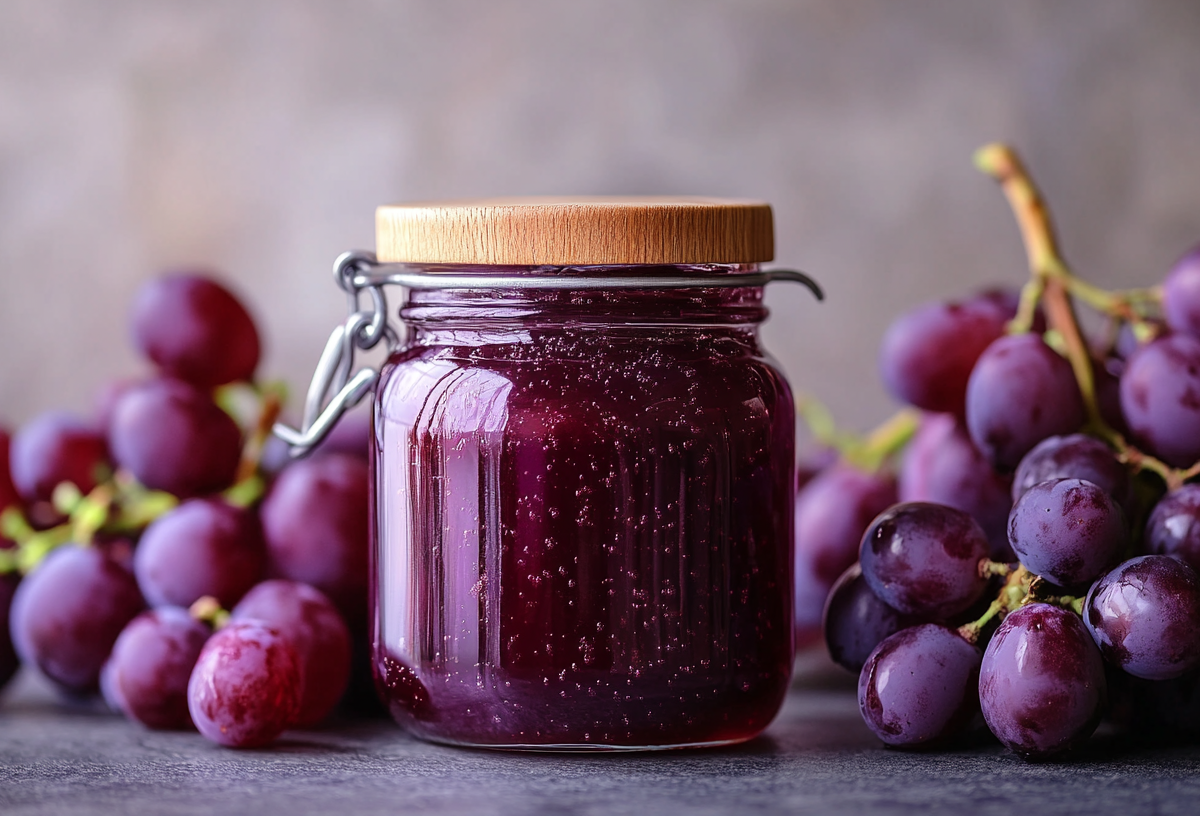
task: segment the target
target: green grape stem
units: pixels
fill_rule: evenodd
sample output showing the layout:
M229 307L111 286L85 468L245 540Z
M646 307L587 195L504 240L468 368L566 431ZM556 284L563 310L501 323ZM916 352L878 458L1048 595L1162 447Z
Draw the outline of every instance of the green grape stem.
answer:
M835 450L843 460L868 473L876 473L906 446L919 427L920 413L913 409L902 409L864 436L859 436L837 428L827 407L811 397L802 397L797 400L797 412L805 422L813 436L819 443Z
M980 574L987 574L1007 574L1006 581L997 596L980 618L958 627L957 633L971 644L977 644L984 629L997 617L1003 617L1026 602L1030 591L1030 585L1036 579L1024 566L1013 568L983 559L980 563ZM1008 573L991 572L985 573L985 570L993 570L1002 565Z

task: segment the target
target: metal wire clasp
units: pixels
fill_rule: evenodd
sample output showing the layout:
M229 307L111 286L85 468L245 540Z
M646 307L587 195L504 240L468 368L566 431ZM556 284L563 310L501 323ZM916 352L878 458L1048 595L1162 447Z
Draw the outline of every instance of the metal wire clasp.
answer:
M412 289L481 289L485 288L569 290L715 288L763 286L776 280L804 284L819 301L824 297L820 286L805 273L793 270L775 270L719 277L691 274L674 276L598 275L581 268L581 274L538 273L515 275L443 274L424 273L399 264L380 264L371 252L345 252L334 263L335 282L348 296L349 318L332 332L318 363L306 397L302 426L299 430L277 423L272 432L288 444L292 457L302 457L322 441L345 411L360 402L375 386L381 373L368 365L351 374L356 350L370 350L384 340L389 354L399 345L399 335L387 320L387 299L382 287L390 284ZM363 309L362 294L369 296L369 306Z

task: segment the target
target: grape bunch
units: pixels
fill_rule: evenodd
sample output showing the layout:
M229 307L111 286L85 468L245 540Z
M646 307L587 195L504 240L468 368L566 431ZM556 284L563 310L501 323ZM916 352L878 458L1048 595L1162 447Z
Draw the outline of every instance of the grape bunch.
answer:
M881 376L892 395L910 406L864 440L835 431L824 411L801 405L816 438L835 456L799 490L796 502L797 628L810 631L818 618L833 661L858 674L858 700L865 723L885 744L908 749L948 745L985 726L1006 748L1031 761L1059 756L1086 742L1104 718L1141 734L1200 733L1200 345L1200 246L1183 256L1157 288L1111 292L1090 285L1070 271L1058 252L1045 204L1013 151L995 144L977 154L978 165L1000 183L1015 211L1029 255L1031 276L1019 293L988 292L956 302L927 305L899 318L884 335L880 357ZM1108 324L1100 337L1085 336L1075 314L1081 304L1100 312ZM804 597L804 580L821 591Z
M72 698L101 694L111 707L151 729L193 729L222 746L253 747L268 744L288 728L311 726L326 718L348 692L355 641L364 640L367 613L368 499L367 438L351 429L306 459L292 462L271 447L270 429L282 408L282 387L254 379L261 355L260 333L246 308L230 291L203 273L174 273L152 280L137 294L130 325L134 345L152 367L152 374L105 387L90 418L50 410L12 433L0 429L0 686L24 663Z

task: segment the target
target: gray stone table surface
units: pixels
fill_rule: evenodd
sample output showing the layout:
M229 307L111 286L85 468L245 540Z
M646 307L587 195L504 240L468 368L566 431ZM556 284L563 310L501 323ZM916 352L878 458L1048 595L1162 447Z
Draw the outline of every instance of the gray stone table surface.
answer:
M1028 764L988 741L954 752L919 754L884 749L860 722L851 681L817 659L803 663L782 713L760 739L732 749L638 754L522 754L465 750L420 743L385 721L344 721L324 729L290 733L270 750L234 751L214 746L195 734L151 732L96 709L67 709L43 686L24 676L0 703L0 814L284 814L638 814L973 814L1200 814L1200 747L1133 748L1111 734L1099 736L1069 763Z

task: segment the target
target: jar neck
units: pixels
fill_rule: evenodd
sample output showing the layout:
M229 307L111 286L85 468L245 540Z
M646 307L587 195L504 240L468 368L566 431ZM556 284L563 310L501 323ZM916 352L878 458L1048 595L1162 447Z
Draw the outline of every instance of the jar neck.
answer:
M597 326L620 327L666 325L677 327L754 327L767 317L762 286L718 286L707 288L646 289L642 288L607 288L527 289L487 287L488 277L531 275L549 275L584 278L588 277L667 276L711 277L724 282L739 275L757 274L758 264L719 265L528 267L467 267L442 265L423 267L423 272L480 276L480 289L432 289L410 290L399 317L419 335L444 329L471 329L512 327Z

